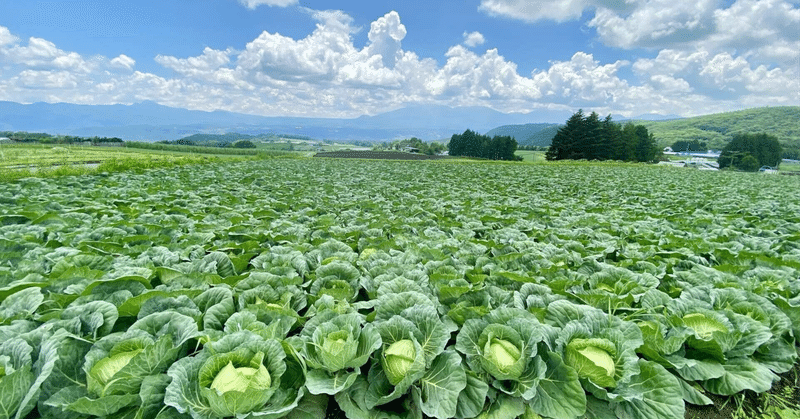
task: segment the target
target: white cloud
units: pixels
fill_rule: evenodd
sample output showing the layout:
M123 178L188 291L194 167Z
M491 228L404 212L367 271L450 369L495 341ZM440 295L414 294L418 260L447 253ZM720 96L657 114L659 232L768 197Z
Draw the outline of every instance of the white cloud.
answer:
M319 22L314 31L306 38L297 40L275 33L264 32L257 38L246 45L245 49L238 57L236 65L251 75L257 80L265 80L263 77L280 80L332 79L336 71L348 62L350 57L356 53L351 37L353 30L351 26L352 19L347 15L328 12L320 12L313 15Z
M460 45L450 48L446 55L448 59L446 63L426 85L433 97L441 99L456 99L460 102L474 105L482 101L499 100L530 100L538 98L540 94L533 81L518 74L516 64L506 60L494 49L488 50L484 55L480 56Z
M299 0L239 0L240 3L250 9L253 10L260 6L265 5L272 7L286 7L297 4Z
M169 71L163 76L135 70L136 61L123 53L112 59L100 56L87 57L59 49L52 41L34 37L24 42L0 26L0 59L3 63L0 79L0 99L24 102L53 101L94 104L127 103L149 100L171 106L208 110L218 109L264 115L331 116L353 117L366 113L372 114L418 102L458 106L475 105L519 112L542 108L595 110L602 114L614 112L629 116L650 112L691 115L755 106L800 103L800 66L780 63L797 59L796 39L792 39L789 28L795 20L795 9L778 0L740 0L731 7L712 13L716 33L660 50L656 55L628 61L602 62L590 53L578 51L568 60L551 62L547 67L521 76L516 63L506 59L496 48L478 54L468 48L473 41L478 46L478 32L464 33L464 42L447 50L444 65L402 48L408 30L396 12L387 13L370 24L367 45L356 48L353 38L359 29L353 26L353 19L342 11L305 11L318 23L312 33L298 39L266 31L244 46L235 45L223 50L206 48L191 57L155 56L155 61ZM739 40L720 20L731 19L730 25L769 26L761 32L752 33ZM635 12L624 7L641 6L649 1L639 0L613 9L624 21ZM632 43L644 43L632 29ZM757 45L761 42L784 49L770 49ZM663 22L669 21L670 11L665 11ZM647 24L662 22L654 17ZM769 1L777 10L764 6Z
M566 103L595 104L606 106L612 105L629 87L628 83L617 76L618 70L630 64L625 61L618 61L612 64L601 65L591 54L580 52L574 54L570 61L562 62L553 62L548 70L531 73L533 80L544 96L553 101L562 101Z
M800 8L782 0L738 0L730 8L715 10L714 15L717 31L702 44L707 48L717 50L735 50L739 53L751 56L763 63L776 62L782 65L795 65L800 56Z
M464 45L471 47L475 47L481 45L485 43L485 38L481 33L476 31L469 33L465 31L463 34L464 41Z
M623 13L600 5L588 25L595 27L601 39L608 45L625 48L642 47L653 47L678 44L684 44L704 38L714 31L714 12L720 0L675 1L671 0L639 0L631 13Z
M127 55L121 54L115 58L110 61L111 67L124 68L130 70L132 69L136 61Z
M501 16L531 22L542 20L552 20L561 22L580 18L583 11L595 2L592 0L544 0L540 1L518 0L482 0L478 10L484 11L492 16Z
M172 70L184 75L190 75L208 72L216 70L230 63L230 56L235 52L232 48L222 51L206 47L201 55L197 57L191 57L184 59L169 56L157 55L154 60L159 64Z
M18 42L19 38L11 34L7 27L0 26L0 47Z
M403 55L401 44L407 33L405 26L400 21L400 17L397 12L393 11L372 22L368 36L370 43L366 52L369 56L381 55L384 67L392 68L395 64Z
M764 65L754 65L742 56L735 56L727 52L712 54L707 51L687 52L676 50L663 50L654 59L639 59L633 66L633 71L642 77L652 80L661 80L666 77L683 79L692 91L702 95L710 101L723 101L744 98L750 103L757 103L761 106L773 104L795 104L800 102L800 68L794 67L771 69Z

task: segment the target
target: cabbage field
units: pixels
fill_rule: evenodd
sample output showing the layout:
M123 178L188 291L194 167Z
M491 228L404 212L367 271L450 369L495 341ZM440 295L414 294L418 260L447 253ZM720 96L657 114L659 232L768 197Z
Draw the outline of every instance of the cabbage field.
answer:
M447 161L372 161L321 159L277 159L49 179L30 178L0 184L0 418L208 419L230 417L259 419L321 419L327 415L352 419L683 418L687 407L710 404L716 397L765 392L797 363L800 318L800 178L686 170L640 165L576 163L520 164Z

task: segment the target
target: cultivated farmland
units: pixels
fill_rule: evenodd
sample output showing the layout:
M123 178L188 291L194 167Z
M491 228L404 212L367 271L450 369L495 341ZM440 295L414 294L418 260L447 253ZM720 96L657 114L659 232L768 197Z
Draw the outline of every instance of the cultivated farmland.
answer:
M578 163L517 164L453 161L374 161L335 159L276 159L48 179L29 178L0 185L0 417L254 418L320 419L333 411L353 419L382 418L584 418L683 418L687 407L707 405L718 397L763 392L796 364L800 318L800 178L727 172L713 173L638 165Z

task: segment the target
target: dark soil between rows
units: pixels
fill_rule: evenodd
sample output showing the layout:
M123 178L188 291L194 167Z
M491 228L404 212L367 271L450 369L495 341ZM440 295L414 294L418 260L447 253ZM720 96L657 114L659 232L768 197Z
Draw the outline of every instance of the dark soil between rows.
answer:
M314 155L314 157L339 158L369 159L392 160L434 160L447 158L447 156L432 155L428 155L395 151L374 151L368 150L360 151L344 150L346 151L321 152Z

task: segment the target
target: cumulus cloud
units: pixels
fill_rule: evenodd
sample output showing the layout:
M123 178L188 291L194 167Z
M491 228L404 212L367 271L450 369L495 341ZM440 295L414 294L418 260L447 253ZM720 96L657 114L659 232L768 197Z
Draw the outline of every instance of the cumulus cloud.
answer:
M78 54L74 52L66 52L57 48L55 44L42 38L31 37L27 45L15 44L7 48L0 49L0 53L8 61L28 67L41 68L49 68L70 69L74 71L89 72L92 68L92 63L85 60Z
M260 6L265 5L272 7L286 7L297 4L299 0L239 0L239 3L252 10L253 10Z
M314 31L306 38L297 40L275 33L264 32L257 38L247 44L244 51L238 56L237 65L255 78L264 80L264 77L281 80L325 79L333 79L336 70L348 62L348 57L353 56L356 51L352 43L351 34L353 30L350 17L341 13L321 12L313 14L318 23Z
M19 39L15 36L11 34L7 27L0 26L0 47L7 45L16 43Z
M485 43L485 38L481 33L476 31L469 33L465 31L463 34L464 41L464 45L471 47L475 47L481 45Z
M610 64L601 64L590 54L579 52L573 55L569 61L559 62L553 62L548 70L536 71L532 72L532 79L545 96L554 101L565 101L572 103L589 104L593 103L605 106L613 104L629 87L628 82L619 78L617 74L620 68L630 65L628 61L620 61Z
M109 61L112 67L122 68L126 69L131 70L135 64L136 61L130 57L124 54L122 54Z
M407 33L405 26L400 21L400 17L397 12L393 11L372 22L368 36L370 43L367 49L367 54L370 56L381 55L384 66L388 68L394 67L395 63L402 57L403 52L401 48L401 42L405 37Z
M691 91L702 95L710 100L734 100L738 98L745 98L752 103L758 102L758 97L763 97L759 105L777 104L796 104L800 99L800 68L770 68L764 65L755 65L742 56L735 56L726 52L712 54L707 51L687 52L676 50L663 50L654 59L641 59L633 64L633 71L642 77L655 81L668 77L683 79Z
M601 6L597 8L594 18L589 22L590 26L595 27L600 38L608 45L625 48L642 47L652 47L676 44L684 44L708 37L714 30L714 12L719 0L701 0L686 2L666 0L637 1L637 6L629 15Z
M598 37L604 44L620 48L677 49L696 50L703 49L715 52L734 51L739 54L757 59L762 63L794 63L800 55L800 41L797 30L800 25L800 4L795 0L736 0L730 3L717 0L678 1L670 0L546 0L534 2L523 0L482 0L478 9L489 15L531 22L546 20L561 22L580 19L587 15L587 26L595 29Z
M470 104L478 104L481 100L516 99L532 99L539 98L540 94L533 81L518 74L516 64L507 60L499 54L495 48L480 56L460 45L450 48L446 55L448 58L446 63L426 85L431 94L441 99L456 98L463 100L468 100Z
M218 109L264 115L351 117L420 102L462 106L468 105L489 106L499 110L522 112L540 108L573 110L580 107L602 113L620 113L627 116L651 112L690 115L772 104L795 104L800 102L800 67L779 63L797 56L796 40L790 37L796 9L779 0L739 0L733 6L711 12L715 33L691 42L657 49L651 55L629 61L604 62L587 52L576 51L569 60L553 62L528 74L520 74L517 64L505 58L497 48L478 53L469 49L483 38L479 32L463 33L463 43L448 48L443 65L432 58L422 58L402 46L408 31L397 12L390 12L370 24L366 46L355 46L353 38L358 31L351 17L340 11L319 11L304 9L317 25L311 33L298 39L266 31L244 46L235 45L223 50L206 48L191 57L155 56L155 60L169 75L159 75L135 70L136 61L123 53L112 59L100 56L88 57L61 49L52 42L36 37L24 42L0 26L0 60L4 63L0 80L0 99L25 102L52 101L93 104L128 103L150 100L170 106L207 110ZM727 18L753 28L769 26L750 34L747 48L731 48L736 42L733 32L720 22ZM629 17L647 0L629 0L610 10L617 16ZM772 50L771 55L757 45L760 41L783 46L785 50ZM576 8L603 13L600 5L576 2ZM688 26L666 26L660 39L667 39L669 30L685 31ZM524 2L493 0L497 4L524 6ZM645 42L634 33L628 42L639 45ZM659 19L642 21L657 28ZM708 13L702 12L698 21L706 22ZM778 10L763 6L768 1ZM662 19L669 22L668 11Z
M713 13L717 31L706 40L704 46L709 49L718 50L735 50L750 56L764 63L776 62L782 65L795 65L800 56L800 8L782 0L739 0L726 9L718 9Z
M232 48L222 51L206 47L201 55L196 57L191 57L183 59L170 56L156 55L155 60L158 64L184 75L192 75L216 70L230 63L230 56L235 52Z

